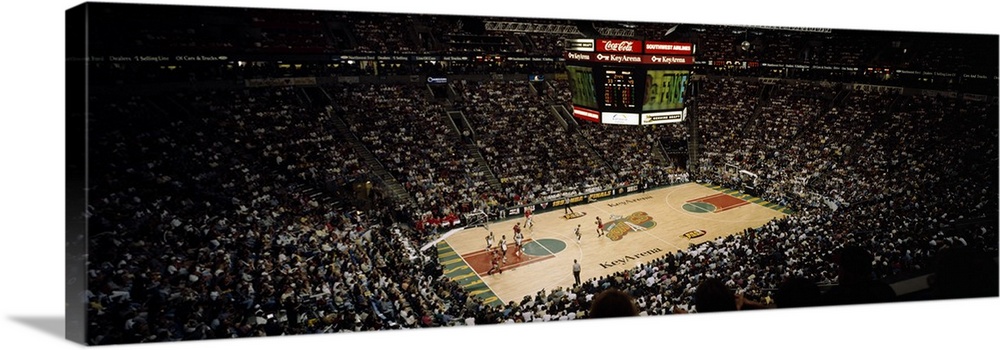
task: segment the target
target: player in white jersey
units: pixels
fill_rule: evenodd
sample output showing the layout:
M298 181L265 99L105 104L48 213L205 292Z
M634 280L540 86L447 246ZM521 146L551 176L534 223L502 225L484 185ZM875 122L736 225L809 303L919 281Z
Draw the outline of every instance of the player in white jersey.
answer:
M507 251L508 249L505 235L504 234L499 242L500 254L501 254L503 263L506 263L507 256Z
M492 231L485 237L486 241L486 250L489 251L491 250L494 242L494 235Z
M523 234L519 232L516 232L514 236L516 252L515 253L516 256L520 257L520 255L523 250Z

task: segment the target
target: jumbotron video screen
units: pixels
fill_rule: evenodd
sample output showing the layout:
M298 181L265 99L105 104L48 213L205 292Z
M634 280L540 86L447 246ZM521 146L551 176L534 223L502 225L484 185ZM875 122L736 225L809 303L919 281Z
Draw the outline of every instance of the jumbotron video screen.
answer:
M594 90L594 82L592 68L580 66L567 66L568 78L569 78L573 104L589 108L596 108L597 105Z

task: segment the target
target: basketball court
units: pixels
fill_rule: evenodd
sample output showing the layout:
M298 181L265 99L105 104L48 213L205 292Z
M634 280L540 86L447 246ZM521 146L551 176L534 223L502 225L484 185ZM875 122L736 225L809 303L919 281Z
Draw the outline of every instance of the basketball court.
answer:
M585 281L635 267L679 250L686 250L689 246L758 227L773 219L786 216L790 211L784 207L735 191L715 186L695 183L687 183L571 207L575 215L568 215L562 208L533 215L534 227L524 227L524 253L515 254L513 231L515 223L525 224L523 216L510 217L507 221L488 223L489 230L481 226L456 232L437 244L439 256L446 275L459 283L472 294L494 304L520 300L525 296L533 296L541 289L550 291L556 287L571 287L574 282L572 267L574 258L581 264L581 280ZM487 273L492 267L492 254L486 250L486 237L492 231L498 243L504 234L509 248L501 272ZM599 237L597 230L597 216L604 223L606 234ZM578 224L582 238L578 240L574 231Z

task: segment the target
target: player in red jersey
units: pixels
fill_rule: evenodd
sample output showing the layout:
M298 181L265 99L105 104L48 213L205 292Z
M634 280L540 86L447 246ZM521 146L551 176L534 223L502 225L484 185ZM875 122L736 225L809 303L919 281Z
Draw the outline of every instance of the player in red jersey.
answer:
M605 233L604 228L604 224L599 216L598 216L596 221L597 227L598 237L600 237L604 235Z
M495 271L501 273L502 275L501 259L498 252L494 249L491 253L491 265L492 263L491 269L486 273L491 276Z

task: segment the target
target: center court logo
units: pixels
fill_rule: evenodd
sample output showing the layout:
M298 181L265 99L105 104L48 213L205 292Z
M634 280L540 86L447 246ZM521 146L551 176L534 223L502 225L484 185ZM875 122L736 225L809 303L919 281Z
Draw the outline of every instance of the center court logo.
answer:
M629 233L636 231L643 231L655 227L657 223L645 212L640 211L633 213L627 217L622 218L612 221L607 224L608 236L612 241L617 241L622 239Z

